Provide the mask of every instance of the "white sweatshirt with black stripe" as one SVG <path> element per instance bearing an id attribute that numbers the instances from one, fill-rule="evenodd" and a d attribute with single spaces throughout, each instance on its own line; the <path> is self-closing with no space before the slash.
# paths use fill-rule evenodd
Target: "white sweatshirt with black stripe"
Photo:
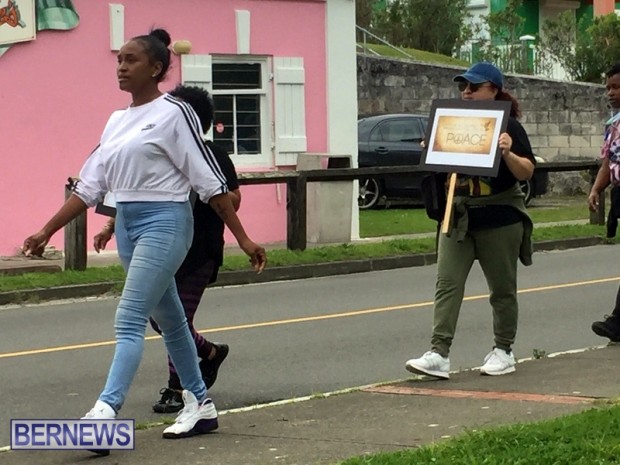
<path id="1" fill-rule="evenodd" d="M 82 168 L 74 193 L 90 207 L 103 199 L 107 192 L 113 192 L 116 202 L 157 201 L 167 201 L 182 202 L 187 200 L 190 188 L 194 189 L 205 204 L 214 195 L 228 192 L 226 180 L 214 156 L 201 140 L 200 121 L 189 105 L 167 94 L 146 104 L 117 111 L 111 115 L 102 134 L 99 146 L 92 153 Z"/>

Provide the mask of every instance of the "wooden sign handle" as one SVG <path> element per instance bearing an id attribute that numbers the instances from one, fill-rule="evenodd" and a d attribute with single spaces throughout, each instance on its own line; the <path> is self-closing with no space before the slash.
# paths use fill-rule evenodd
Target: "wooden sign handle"
<path id="1" fill-rule="evenodd" d="M 449 181 L 448 190 L 447 194 L 446 207 L 442 224 L 441 231 L 442 233 L 447 234 L 450 229 L 450 223 L 452 215 L 453 203 L 454 194 L 456 185 L 457 177 L 457 173 L 451 173 L 449 177 Z"/>

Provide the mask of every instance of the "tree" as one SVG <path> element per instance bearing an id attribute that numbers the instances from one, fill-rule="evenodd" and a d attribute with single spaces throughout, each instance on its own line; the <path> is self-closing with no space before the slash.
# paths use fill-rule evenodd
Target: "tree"
<path id="1" fill-rule="evenodd" d="M 478 49 L 472 61 L 486 60 L 494 63 L 505 72 L 531 73 L 529 51 L 520 39 L 523 35 L 525 20 L 518 11 L 522 5 L 522 0 L 508 0 L 505 8 L 499 11 L 490 13 L 484 18 L 482 25 L 476 28 L 472 34 Z"/>
<path id="2" fill-rule="evenodd" d="M 373 23 L 375 33 L 394 45 L 419 49 L 446 55 L 450 55 L 461 46 L 464 38 L 461 32 L 463 25 L 469 14 L 467 8 L 468 0 L 395 0 L 387 4 L 385 11 L 377 11 Z"/>
<path id="3" fill-rule="evenodd" d="M 620 18 L 614 13 L 594 18 L 593 22 L 589 25 L 583 20 L 577 25 L 572 12 L 566 12 L 548 20 L 543 25 L 543 33 L 539 45 L 539 53 L 561 65 L 572 79 L 585 82 L 602 83 L 604 72 L 613 64 L 620 61 Z"/>
<path id="4" fill-rule="evenodd" d="M 577 26 L 574 13 L 571 9 L 558 14 L 555 18 L 550 19 L 546 19 L 542 26 L 542 32 L 537 45 L 538 54 L 545 63 L 559 63 L 571 77 L 575 79 L 576 70 L 579 65 L 575 62 L 575 41 L 577 34 Z"/>
<path id="5" fill-rule="evenodd" d="M 373 4 L 376 2 L 373 0 L 356 0 L 356 25 L 368 30 L 370 28 L 373 17 Z"/>

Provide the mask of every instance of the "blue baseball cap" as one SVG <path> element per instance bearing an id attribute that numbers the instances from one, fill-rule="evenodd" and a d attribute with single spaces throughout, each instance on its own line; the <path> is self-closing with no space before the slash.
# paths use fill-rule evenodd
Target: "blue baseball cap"
<path id="1" fill-rule="evenodd" d="M 473 65 L 464 73 L 459 75 L 454 78 L 454 82 L 463 81 L 467 81 L 477 85 L 485 82 L 490 82 L 496 86 L 500 91 L 503 87 L 503 76 L 501 71 L 494 65 L 488 62 L 480 62 Z"/>

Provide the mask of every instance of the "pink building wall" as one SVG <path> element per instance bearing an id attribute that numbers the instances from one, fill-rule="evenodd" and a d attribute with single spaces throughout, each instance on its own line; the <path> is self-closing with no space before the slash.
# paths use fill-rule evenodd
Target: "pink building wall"
<path id="1" fill-rule="evenodd" d="M 110 51 L 108 2 L 88 0 L 73 0 L 80 19 L 79 25 L 71 31 L 40 31 L 35 41 L 16 44 L 0 58 L 0 110 L 2 135 L 0 146 L 0 255 L 15 255 L 26 236 L 39 230 L 64 201 L 64 187 L 67 177 L 77 175 L 83 162 L 95 146 L 111 111 L 130 104 L 130 96 L 118 89 L 115 72 L 116 52 Z M 192 53 L 199 54 L 236 54 L 235 10 L 248 10 L 251 14 L 250 50 L 253 55 L 304 57 L 307 152 L 325 152 L 327 147 L 326 128 L 326 110 L 325 3 L 321 1 L 267 0 L 180 0 L 120 0 L 125 8 L 125 39 L 145 33 L 153 26 L 166 28 L 174 40 L 186 39 L 192 42 Z M 262 243 L 281 241 L 286 237 L 285 186 L 242 186 L 243 201 L 239 215 L 253 238 Z M 180 57 L 173 55 L 171 70 L 161 89 L 169 89 L 181 80 Z M 107 219 L 91 210 L 88 214 L 88 243 Z M 60 230 L 49 243 L 59 249 L 63 249 L 63 234 Z M 272 170 L 274 166 L 260 166 L 251 170 Z M 227 231 L 227 242 L 235 241 Z"/>

